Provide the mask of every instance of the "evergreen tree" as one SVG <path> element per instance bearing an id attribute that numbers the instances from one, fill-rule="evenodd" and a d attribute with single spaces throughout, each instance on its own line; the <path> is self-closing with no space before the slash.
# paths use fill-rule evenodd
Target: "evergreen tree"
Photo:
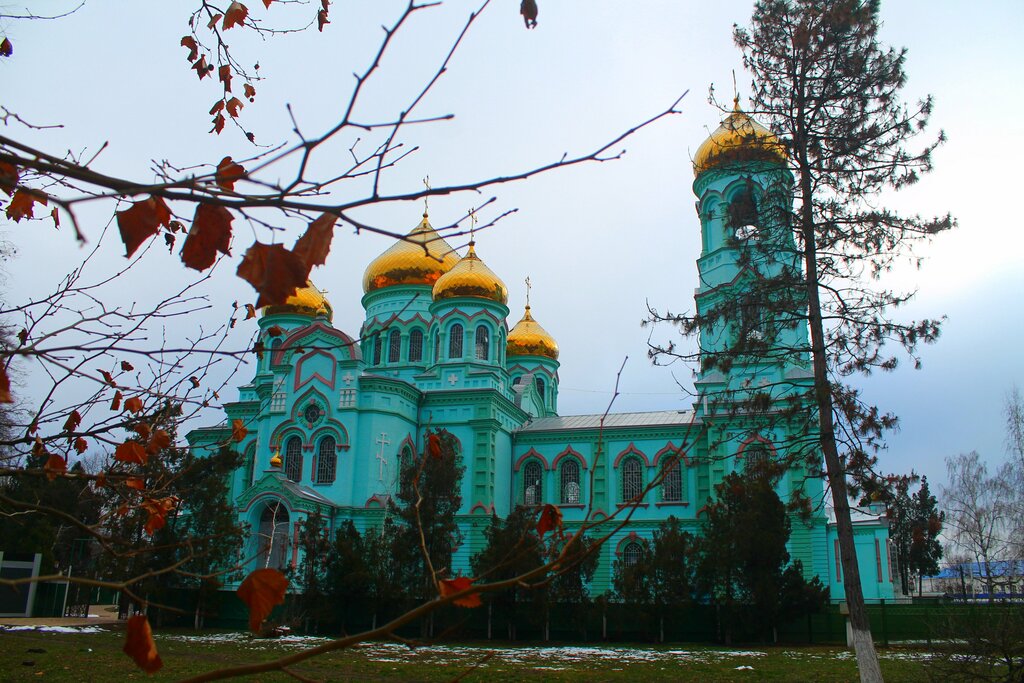
<path id="1" fill-rule="evenodd" d="M 922 477 L 920 487 L 913 497 L 913 514 L 914 518 L 911 545 L 908 559 L 911 571 L 917 576 L 919 596 L 922 591 L 922 577 L 936 574 L 940 571 L 939 563 L 943 554 L 942 546 L 938 538 L 943 528 L 944 513 L 938 510 L 937 500 L 930 492 L 927 477 Z"/>
<path id="2" fill-rule="evenodd" d="M 548 547 L 547 562 L 554 562 L 559 556 L 563 557 L 561 563 L 553 567 L 554 573 L 544 592 L 545 609 L 545 640 L 549 639 L 550 604 L 557 604 L 570 623 L 580 630 L 582 636 L 586 641 L 586 622 L 590 603 L 589 584 L 596 570 L 598 562 L 598 554 L 593 541 L 585 536 L 577 534 L 567 535 L 554 539 Z"/>
<path id="3" fill-rule="evenodd" d="M 298 545 L 298 555 L 300 559 L 294 568 L 288 571 L 290 586 L 299 592 L 298 599 L 293 603 L 299 614 L 293 615 L 302 621 L 304 630 L 309 631 L 311 621 L 315 625 L 333 613 L 333 608 L 327 602 L 329 565 L 331 561 L 331 553 L 335 546 L 330 538 L 326 521 L 320 511 L 315 511 L 302 521 L 299 528 Z"/>
<path id="4" fill-rule="evenodd" d="M 902 595 L 909 595 L 911 590 L 912 576 L 910 556 L 913 537 L 914 502 L 908 490 L 913 476 L 895 477 L 886 505 L 889 528 L 889 537 L 894 557 Z M 866 504 L 871 501 L 864 499 L 861 504 Z"/>
<path id="5" fill-rule="evenodd" d="M 670 516 L 654 531 L 652 544 L 653 548 L 650 558 L 650 570 L 649 574 L 654 612 L 658 619 L 659 627 L 659 641 L 664 642 L 664 619 L 692 605 L 697 587 L 696 573 L 698 545 L 695 538 L 687 532 L 683 531 L 677 517 Z"/>

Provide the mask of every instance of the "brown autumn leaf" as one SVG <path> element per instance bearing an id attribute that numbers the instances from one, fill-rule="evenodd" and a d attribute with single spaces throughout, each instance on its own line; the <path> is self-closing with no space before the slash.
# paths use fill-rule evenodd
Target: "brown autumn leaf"
<path id="1" fill-rule="evenodd" d="M 235 182 L 245 176 L 245 171 L 243 167 L 233 161 L 232 157 L 228 156 L 223 158 L 217 167 L 215 178 L 216 184 L 221 188 L 228 191 L 233 191 Z"/>
<path id="2" fill-rule="evenodd" d="M 77 453 L 81 455 L 88 449 L 88 445 L 86 440 L 81 437 L 75 438 L 75 440 L 73 445 Z"/>
<path id="3" fill-rule="evenodd" d="M 191 228 L 181 251 L 181 260 L 187 267 L 200 271 L 208 269 L 215 262 L 217 252 L 230 256 L 231 225 L 233 217 L 229 210 L 221 206 L 200 203 L 197 205 Z"/>
<path id="4" fill-rule="evenodd" d="M 213 127 L 210 132 L 215 132 L 220 135 L 225 125 L 226 120 L 222 114 L 218 113 L 213 120 Z"/>
<path id="5" fill-rule="evenodd" d="M 102 471 L 96 475 L 94 482 L 94 487 L 97 489 L 106 487 L 108 482 L 107 483 L 106 473 Z"/>
<path id="6" fill-rule="evenodd" d="M 535 0 L 522 0 L 520 11 L 527 29 L 536 28 L 537 24 L 538 8 Z"/>
<path id="7" fill-rule="evenodd" d="M 60 222 L 58 210 L 55 206 L 50 213 L 51 220 L 53 220 L 55 229 L 59 229 L 60 225 Z"/>
<path id="8" fill-rule="evenodd" d="M 193 376 L 192 375 L 189 379 L 192 384 L 193 388 L 199 388 L 200 384 L 200 383 L 197 377 Z"/>
<path id="9" fill-rule="evenodd" d="M 143 242 L 157 233 L 160 226 L 168 226 L 171 219 L 171 212 L 162 198 L 152 196 L 147 199 L 135 203 L 126 210 L 117 212 L 117 220 L 121 238 L 126 247 L 126 257 L 130 258 Z"/>
<path id="10" fill-rule="evenodd" d="M 201 80 L 208 75 L 212 67 L 207 64 L 205 55 L 195 62 L 191 68 L 197 71 L 197 77 Z"/>
<path id="11" fill-rule="evenodd" d="M 440 581 L 440 592 L 442 597 L 446 597 L 468 589 L 474 583 L 474 579 L 469 577 L 458 577 L 454 579 L 445 579 Z M 460 607 L 471 608 L 480 607 L 482 604 L 480 592 L 476 592 L 454 600 L 453 604 Z"/>
<path id="12" fill-rule="evenodd" d="M 50 454 L 44 466 L 44 469 L 47 479 L 52 482 L 57 476 L 66 472 L 66 462 L 64 458 L 57 454 Z"/>
<path id="13" fill-rule="evenodd" d="M 73 410 L 68 416 L 65 423 L 64 422 L 63 430 L 67 432 L 72 432 L 79 426 L 82 420 L 81 414 L 77 410 Z"/>
<path id="14" fill-rule="evenodd" d="M 134 370 L 134 367 L 127 361 L 121 361 L 120 364 L 121 370 L 125 372 L 130 372 Z"/>
<path id="15" fill-rule="evenodd" d="M 324 25 L 330 23 L 328 16 L 328 11 L 325 9 L 323 9 L 318 12 L 317 20 L 318 22 L 318 31 L 322 33 Z"/>
<path id="16" fill-rule="evenodd" d="M 258 632 L 262 623 L 270 614 L 276 605 L 283 604 L 289 580 L 278 570 L 269 568 L 255 570 L 248 575 L 237 590 L 237 596 L 249 607 L 249 627 L 254 632 Z"/>
<path id="17" fill-rule="evenodd" d="M 236 97 L 231 97 L 226 103 L 226 109 L 229 115 L 233 118 L 237 118 L 239 114 L 239 110 L 244 107 L 243 102 Z"/>
<path id="18" fill-rule="evenodd" d="M 309 270 L 316 266 L 325 264 L 327 256 L 330 250 L 334 226 L 337 220 L 337 216 L 325 212 L 312 222 L 302 236 L 299 237 L 293 249 L 293 253 L 303 260 Z"/>
<path id="19" fill-rule="evenodd" d="M 112 400 L 110 409 L 115 412 L 121 410 L 121 403 L 123 396 L 122 392 L 118 390 L 115 394 Z"/>
<path id="20" fill-rule="evenodd" d="M 278 325 L 274 325 L 267 329 L 267 335 L 273 337 L 277 337 L 282 336 L 285 332 L 283 328 Z"/>
<path id="21" fill-rule="evenodd" d="M 258 360 L 262 360 L 265 349 L 266 348 L 262 341 L 257 341 L 254 345 L 253 350 L 256 355 Z"/>
<path id="22" fill-rule="evenodd" d="M 215 103 L 209 112 L 210 115 L 214 115 L 223 110 L 225 103 L 223 99 L 218 99 Z"/>
<path id="23" fill-rule="evenodd" d="M 428 436 L 428 451 L 430 456 L 435 459 L 440 459 L 442 456 L 440 436 L 436 433 L 430 433 Z"/>
<path id="24" fill-rule="evenodd" d="M 143 402 L 141 398 L 137 396 L 134 396 L 125 400 L 124 409 L 136 414 L 140 413 L 143 409 Z"/>
<path id="25" fill-rule="evenodd" d="M 148 674 L 154 674 L 164 666 L 158 653 L 147 616 L 143 615 L 135 615 L 128 618 L 125 642 L 123 649 L 124 653 L 131 657 L 137 666 Z"/>
<path id="26" fill-rule="evenodd" d="M 207 29 L 208 28 L 212 30 L 216 26 L 217 22 L 221 19 L 222 15 L 218 13 L 213 15 L 207 25 Z"/>
<path id="27" fill-rule="evenodd" d="M 243 87 L 243 92 L 245 97 L 249 99 L 250 102 L 254 101 L 254 97 L 256 92 L 254 87 L 250 83 L 245 83 Z"/>
<path id="28" fill-rule="evenodd" d="M 136 490 L 141 491 L 145 490 L 145 483 L 143 479 L 139 477 L 128 477 L 125 481 L 125 485 L 129 488 Z"/>
<path id="29" fill-rule="evenodd" d="M 190 51 L 187 57 L 188 61 L 192 62 L 196 60 L 198 56 L 198 46 L 193 36 L 185 36 L 181 38 L 180 45 L 188 48 Z"/>
<path id="30" fill-rule="evenodd" d="M 225 13 L 222 26 L 225 31 L 235 26 L 244 26 L 244 21 L 249 13 L 246 6 L 236 0 L 230 5 Z"/>
<path id="31" fill-rule="evenodd" d="M 542 541 L 545 535 L 548 531 L 557 532 L 560 538 L 563 533 L 563 523 L 561 510 L 557 507 L 551 504 L 545 504 L 541 511 L 536 527 L 539 537 Z"/>
<path id="32" fill-rule="evenodd" d="M 218 77 L 221 82 L 224 83 L 224 88 L 225 92 L 231 92 L 231 86 L 232 74 L 230 65 L 226 64 L 218 68 Z"/>
<path id="33" fill-rule="evenodd" d="M 151 455 L 155 455 L 162 450 L 168 448 L 171 444 L 171 438 L 168 432 L 162 429 L 158 429 L 153 431 L 152 435 L 146 447 L 147 452 Z"/>
<path id="34" fill-rule="evenodd" d="M 237 271 L 238 276 L 250 283 L 260 293 L 255 307 L 283 304 L 298 288 L 306 285 L 309 269 L 303 260 L 280 244 L 266 245 L 256 241 L 247 251 Z"/>
<path id="35" fill-rule="evenodd" d="M 141 507 L 148 515 L 144 528 L 145 532 L 151 536 L 157 531 L 165 526 L 167 514 L 174 510 L 180 500 L 175 496 L 170 496 L 159 499 L 147 499 L 142 503 Z"/>
<path id="36" fill-rule="evenodd" d="M 235 418 L 232 422 L 232 434 L 231 439 L 235 442 L 240 442 L 244 440 L 248 433 L 248 431 L 243 420 Z"/>
<path id="37" fill-rule="evenodd" d="M 10 392 L 10 381 L 6 372 L 6 367 L 2 364 L 0 364 L 0 403 L 13 403 L 14 401 L 12 394 Z"/>
<path id="38" fill-rule="evenodd" d="M 251 319 L 256 317 L 256 309 L 254 305 L 246 303 L 245 306 L 246 311 L 246 315 L 244 319 L 245 320 Z"/>
<path id="39" fill-rule="evenodd" d="M 133 425 L 132 429 L 144 440 L 148 439 L 150 435 L 151 431 L 151 427 L 145 423 L 141 422 Z"/>
<path id="40" fill-rule="evenodd" d="M 265 6 L 265 8 L 269 9 L 270 5 L 272 4 L 273 0 L 263 0 L 263 2 Z"/>
<path id="41" fill-rule="evenodd" d="M 13 194 L 19 179 L 19 174 L 16 166 L 8 162 L 0 161 L 0 190 L 9 196 Z"/>
<path id="42" fill-rule="evenodd" d="M 5 57 L 10 57 L 13 53 L 13 46 L 10 40 L 5 37 L 0 43 L 0 56 Z"/>
<path id="43" fill-rule="evenodd" d="M 145 465 L 148 460 L 148 455 L 143 447 L 140 443 L 133 441 L 127 441 L 118 445 L 115 451 L 115 460 L 131 464 Z"/>
<path id="44" fill-rule="evenodd" d="M 38 203 L 44 206 L 48 204 L 48 198 L 42 193 L 24 188 L 20 188 L 15 191 L 11 200 L 6 209 L 6 216 L 17 223 L 23 218 L 34 218 L 34 204 Z"/>

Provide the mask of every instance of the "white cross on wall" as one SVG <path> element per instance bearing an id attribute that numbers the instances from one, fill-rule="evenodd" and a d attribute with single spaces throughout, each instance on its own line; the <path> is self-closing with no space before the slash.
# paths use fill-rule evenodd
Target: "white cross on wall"
<path id="1" fill-rule="evenodd" d="M 458 376 L 453 373 L 449 375 L 447 379 L 450 384 L 454 386 L 458 381 Z"/>
<path id="2" fill-rule="evenodd" d="M 350 386 L 354 379 L 353 375 L 348 371 L 342 378 L 342 379 L 346 386 Z"/>
<path id="3" fill-rule="evenodd" d="M 384 483 L 384 471 L 387 466 L 386 464 L 384 452 L 385 447 L 391 443 L 388 439 L 386 432 L 382 432 L 376 441 L 376 443 L 380 445 L 380 449 L 377 458 L 379 462 L 379 479 L 380 483 Z"/>

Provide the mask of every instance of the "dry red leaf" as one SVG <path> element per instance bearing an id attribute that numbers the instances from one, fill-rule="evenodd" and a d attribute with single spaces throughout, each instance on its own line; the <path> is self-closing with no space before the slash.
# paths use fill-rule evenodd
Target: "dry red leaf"
<path id="1" fill-rule="evenodd" d="M 231 92 L 231 83 L 232 77 L 230 65 L 225 64 L 218 68 L 218 78 L 224 85 L 225 92 Z"/>
<path id="2" fill-rule="evenodd" d="M 103 378 L 105 383 L 113 387 L 117 386 L 115 381 L 112 375 L 109 371 L 103 370 L 98 370 Z"/>
<path id="3" fill-rule="evenodd" d="M 207 64 L 205 55 L 195 62 L 191 68 L 197 71 L 197 77 L 201 80 L 209 74 L 211 67 Z"/>
<path id="4" fill-rule="evenodd" d="M 254 305 L 249 303 L 245 304 L 246 313 L 245 320 L 251 319 L 256 317 L 256 309 Z"/>
<path id="5" fill-rule="evenodd" d="M 50 454 L 44 466 L 44 469 L 47 479 L 52 482 L 57 476 L 66 472 L 66 462 L 64 458 L 57 454 Z"/>
<path id="6" fill-rule="evenodd" d="M 265 349 L 266 348 L 262 341 L 257 341 L 254 345 L 253 350 L 256 355 L 258 360 L 262 360 Z"/>
<path id="7" fill-rule="evenodd" d="M 338 218 L 331 213 L 323 213 L 309 225 L 306 231 L 296 242 L 292 252 L 304 261 L 308 269 L 318 265 L 324 265 L 330 249 L 334 226 Z"/>
<path id="8" fill-rule="evenodd" d="M 520 11 L 527 29 L 536 28 L 537 24 L 538 8 L 535 0 L 522 0 Z"/>
<path id="9" fill-rule="evenodd" d="M 237 118 L 239 114 L 239 110 L 245 106 L 237 97 L 231 97 L 226 103 L 226 109 L 229 115 L 233 118 Z"/>
<path id="10" fill-rule="evenodd" d="M 53 220 L 55 229 L 59 229 L 60 225 L 60 222 L 58 210 L 55 206 L 50 213 L 51 220 Z"/>
<path id="11" fill-rule="evenodd" d="M 215 102 L 209 113 L 213 115 L 223 110 L 225 103 L 223 99 L 220 99 Z"/>
<path id="12" fill-rule="evenodd" d="M 81 414 L 77 410 L 73 410 L 68 416 L 65 423 L 64 422 L 63 430 L 67 432 L 72 432 L 79 426 L 82 420 Z"/>
<path id="13" fill-rule="evenodd" d="M 167 431 L 158 429 L 153 432 L 146 447 L 147 453 L 154 455 L 160 451 L 167 448 L 171 445 L 171 437 Z"/>
<path id="14" fill-rule="evenodd" d="M 250 84 L 246 82 L 243 87 L 244 96 L 252 102 L 254 98 L 256 92 L 254 87 Z"/>
<path id="15" fill-rule="evenodd" d="M 134 368 L 129 362 L 125 361 L 121 361 L 120 364 L 121 370 L 125 372 L 130 372 L 134 370 Z"/>
<path id="16" fill-rule="evenodd" d="M 13 53 L 13 46 L 10 40 L 5 37 L 0 43 L 0 56 L 6 57 L 10 57 Z"/>
<path id="17" fill-rule="evenodd" d="M 122 392 L 118 390 L 115 394 L 112 400 L 110 409 L 113 411 L 119 411 L 121 407 L 121 403 L 123 396 Z"/>
<path id="18" fill-rule="evenodd" d="M 545 534 L 549 531 L 557 532 L 560 538 L 563 534 L 563 523 L 561 510 L 557 507 L 551 504 L 545 504 L 541 511 L 536 527 L 537 533 L 542 541 Z"/>
<path id="19" fill-rule="evenodd" d="M 279 570 L 268 568 L 256 570 L 247 576 L 237 590 L 238 597 L 248 606 L 250 615 L 249 622 L 250 629 L 254 632 L 258 632 L 261 624 L 270 614 L 276 605 L 283 604 L 288 584 L 288 580 Z"/>
<path id="20" fill-rule="evenodd" d="M 270 5 L 272 4 L 273 0 L 263 0 L 263 2 L 265 6 L 265 8 L 269 9 Z"/>
<path id="21" fill-rule="evenodd" d="M 428 452 L 431 457 L 435 459 L 440 459 L 442 456 L 440 436 L 436 433 L 430 433 L 428 436 Z"/>
<path id="22" fill-rule="evenodd" d="M 10 381 L 7 375 L 5 366 L 0 363 L 0 403 L 13 403 L 14 401 L 12 394 L 10 392 Z"/>
<path id="23" fill-rule="evenodd" d="M 130 488 L 140 491 L 145 490 L 145 483 L 143 479 L 139 477 L 128 477 L 125 481 L 125 485 Z"/>
<path id="24" fill-rule="evenodd" d="M 218 13 L 213 15 L 207 25 L 207 28 L 212 29 L 216 26 L 217 22 L 221 19 L 222 15 Z"/>
<path id="25" fill-rule="evenodd" d="M 107 487 L 107 480 L 105 472 L 101 472 L 95 476 L 94 485 L 97 489 Z"/>
<path id="26" fill-rule="evenodd" d="M 197 377 L 193 376 L 189 377 L 191 383 L 194 388 L 199 388 L 200 384 L 200 383 Z"/>
<path id="27" fill-rule="evenodd" d="M 8 162 L 0 161 L 0 190 L 8 195 L 12 195 L 19 179 L 19 174 L 16 166 Z"/>
<path id="28" fill-rule="evenodd" d="M 124 404 L 125 410 L 129 411 L 136 414 L 140 413 L 143 409 L 143 403 L 141 398 L 137 396 L 132 397 L 127 399 Z"/>
<path id="29" fill-rule="evenodd" d="M 187 57 L 188 61 L 191 62 L 195 61 L 198 56 L 198 46 L 193 36 L 185 36 L 181 38 L 180 45 L 188 48 L 190 51 Z"/>
<path id="30" fill-rule="evenodd" d="M 147 534 L 151 536 L 157 531 L 165 526 L 166 522 L 166 516 L 177 507 L 179 500 L 176 496 L 171 496 L 166 498 L 156 499 L 147 499 L 142 503 L 141 508 L 146 511 L 148 516 L 144 529 Z"/>
<path id="31" fill-rule="evenodd" d="M 223 115 L 218 113 L 213 120 L 213 127 L 210 132 L 215 132 L 220 135 L 225 125 L 226 120 Z"/>
<path id="32" fill-rule="evenodd" d="M 276 337 L 284 335 L 284 329 L 278 325 L 274 325 L 267 329 L 267 335 L 272 337 Z"/>
<path id="33" fill-rule="evenodd" d="M 233 161 L 232 157 L 228 156 L 223 158 L 217 167 L 215 178 L 216 184 L 224 190 L 233 191 L 235 182 L 245 176 L 245 171 L 243 167 Z"/>
<path id="34" fill-rule="evenodd" d="M 156 234 L 161 226 L 168 226 L 171 219 L 171 212 L 162 198 L 152 196 L 147 199 L 135 203 L 128 209 L 117 212 L 117 220 L 121 238 L 126 247 L 126 257 L 130 257 L 144 241 Z"/>
<path id="35" fill-rule="evenodd" d="M 127 622 L 126 637 L 123 651 L 132 658 L 136 665 L 148 674 L 153 674 L 160 670 L 163 665 L 157 650 L 148 619 L 145 615 L 135 615 L 130 617 Z"/>
<path id="36" fill-rule="evenodd" d="M 239 2 L 233 1 L 225 13 L 222 26 L 225 31 L 235 26 L 244 26 L 244 21 L 249 13 L 246 6 Z"/>
<path id="37" fill-rule="evenodd" d="M 256 242 L 247 251 L 237 271 L 238 276 L 250 283 L 260 293 L 255 307 L 260 308 L 267 305 L 279 305 L 285 303 L 288 297 L 293 295 L 298 287 L 306 286 L 309 270 L 303 260 L 280 244 L 268 245 Z"/>
<path id="38" fill-rule="evenodd" d="M 232 423 L 232 441 L 239 442 L 243 441 L 247 435 L 248 431 L 243 420 L 241 419 L 234 419 Z"/>
<path id="39" fill-rule="evenodd" d="M 131 464 L 145 465 L 148 460 L 148 455 L 143 447 L 140 443 L 133 441 L 127 441 L 118 445 L 115 451 L 115 460 Z"/>
<path id="40" fill-rule="evenodd" d="M 79 437 L 75 439 L 73 446 L 78 454 L 82 454 L 88 449 L 88 445 L 86 439 Z"/>
<path id="41" fill-rule="evenodd" d="M 132 429 L 144 440 L 149 438 L 151 432 L 151 428 L 148 424 L 140 422 L 134 425 Z"/>
<path id="42" fill-rule="evenodd" d="M 318 19 L 318 31 L 322 32 L 324 25 L 330 23 L 328 16 L 328 11 L 325 9 L 323 9 L 318 12 L 317 21 Z"/>
<path id="43" fill-rule="evenodd" d="M 454 579 L 440 581 L 440 592 L 442 597 L 447 597 L 465 590 L 471 587 L 475 580 L 469 577 L 458 577 Z M 482 604 L 480 592 L 476 592 L 454 600 L 453 604 L 460 607 L 471 608 L 480 607 Z"/>
<path id="44" fill-rule="evenodd" d="M 221 206 L 205 204 L 201 204 L 197 206 L 192 225 L 181 252 L 181 260 L 187 267 L 202 271 L 212 266 L 216 259 L 217 252 L 230 255 L 231 224 L 234 218 L 227 209 Z"/>
<path id="45" fill-rule="evenodd" d="M 6 209 L 6 215 L 12 220 L 19 223 L 22 218 L 34 218 L 34 204 L 38 203 L 45 206 L 48 202 L 47 198 L 44 194 L 24 188 L 20 188 L 15 191 L 11 200 Z"/>

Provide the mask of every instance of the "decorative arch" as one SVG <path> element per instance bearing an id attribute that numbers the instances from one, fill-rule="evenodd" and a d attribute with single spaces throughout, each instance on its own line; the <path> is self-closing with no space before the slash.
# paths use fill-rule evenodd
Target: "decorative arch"
<path id="1" fill-rule="evenodd" d="M 513 468 L 513 472 L 518 472 L 523 464 L 528 460 L 532 458 L 538 460 L 542 464 L 542 468 L 549 471 L 551 468 L 544 456 L 532 448 L 529 451 L 518 458 Z"/>
<path id="2" fill-rule="evenodd" d="M 472 506 L 468 514 L 476 514 L 493 515 L 495 508 L 493 504 L 485 504 L 479 501 Z"/>
<path id="3" fill-rule="evenodd" d="M 301 440 L 305 441 L 306 435 L 299 425 L 292 421 L 288 421 L 279 425 L 272 433 L 270 439 L 270 444 L 271 452 L 284 446 L 285 441 L 292 436 L 298 436 Z"/>
<path id="4" fill-rule="evenodd" d="M 630 531 L 627 535 L 621 538 L 617 543 L 615 549 L 615 555 L 621 557 L 623 551 L 628 544 L 633 543 L 638 543 L 646 549 L 649 547 L 649 541 L 645 538 L 641 536 L 634 531 Z"/>
<path id="5" fill-rule="evenodd" d="M 550 469 L 557 469 L 557 468 L 562 460 L 568 457 L 573 457 L 577 459 L 582 469 L 587 469 L 587 464 L 584 456 L 570 446 L 567 446 L 564 450 L 557 455 L 551 464 Z"/>
<path id="6" fill-rule="evenodd" d="M 337 360 L 334 355 L 323 349 L 312 349 L 301 356 L 295 364 L 293 389 L 297 391 L 306 385 L 318 379 L 331 390 L 335 389 L 337 370 Z M 327 363 L 329 377 L 325 376 L 319 370 L 314 369 L 305 377 L 306 365 L 312 365 L 318 361 Z"/>
<path id="7" fill-rule="evenodd" d="M 767 448 L 770 456 L 774 459 L 778 456 L 777 450 L 772 441 L 759 434 L 755 434 L 742 441 L 737 451 L 736 459 L 742 459 L 747 448 L 755 444 L 760 444 Z"/>
<path id="8" fill-rule="evenodd" d="M 618 468 L 622 460 L 631 454 L 637 456 L 646 467 L 650 467 L 651 463 L 647 456 L 631 442 L 624 450 L 619 453 L 613 463 L 613 468 Z"/>
<path id="9" fill-rule="evenodd" d="M 370 509 L 383 509 L 387 507 L 388 500 L 388 496 L 381 494 L 375 494 L 365 501 L 364 507 Z"/>
<path id="10" fill-rule="evenodd" d="M 315 429 L 309 437 L 309 443 L 314 444 L 326 435 L 334 436 L 338 451 L 350 449 L 350 445 L 347 431 L 343 425 L 335 420 L 330 420 Z"/>
<path id="11" fill-rule="evenodd" d="M 684 449 L 680 453 L 681 446 L 675 446 L 673 442 L 670 441 L 669 443 L 655 454 L 653 464 L 655 468 L 659 467 L 662 457 L 672 457 L 679 451 L 681 463 L 690 468 L 691 463 Z"/>

